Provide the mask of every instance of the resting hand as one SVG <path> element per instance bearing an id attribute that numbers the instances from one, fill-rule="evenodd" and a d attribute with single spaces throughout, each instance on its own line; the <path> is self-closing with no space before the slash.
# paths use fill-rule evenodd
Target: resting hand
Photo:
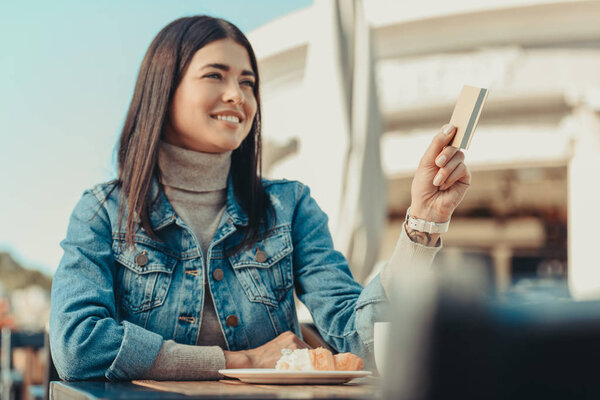
<path id="1" fill-rule="evenodd" d="M 444 222 L 448 220 L 465 195 L 471 181 L 471 174 L 464 162 L 464 153 L 458 149 L 448 145 L 456 132 L 456 128 L 450 125 L 445 125 L 433 139 L 421 160 L 412 183 L 411 192 L 411 216 L 433 222 Z"/>
<path id="2" fill-rule="evenodd" d="M 282 356 L 281 350 L 285 348 L 292 350 L 307 348 L 311 347 L 290 331 L 286 331 L 274 339 L 254 349 L 239 351 L 224 351 L 226 362 L 226 368 L 275 368 L 276 363 Z"/>

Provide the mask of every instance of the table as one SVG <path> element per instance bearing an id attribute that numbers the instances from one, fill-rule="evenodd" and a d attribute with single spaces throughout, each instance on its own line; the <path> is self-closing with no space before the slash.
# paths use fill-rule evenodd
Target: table
<path id="1" fill-rule="evenodd" d="M 124 382 L 87 381 L 77 382 L 51 382 L 50 389 L 50 400 L 90 400 L 145 399 L 149 400 L 160 399 L 174 400 L 219 399 L 339 399 L 355 400 L 382 399 L 378 378 L 368 377 L 341 385 L 276 385 L 248 384 L 235 380 L 207 381 L 154 381 L 146 380 L 142 381 Z"/>

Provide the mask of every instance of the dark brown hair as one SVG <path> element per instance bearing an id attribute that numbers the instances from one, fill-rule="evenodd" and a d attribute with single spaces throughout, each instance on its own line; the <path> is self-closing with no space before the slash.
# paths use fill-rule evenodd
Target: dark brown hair
<path id="1" fill-rule="evenodd" d="M 152 237 L 158 239 L 150 224 L 149 213 L 154 200 L 149 197 L 152 179 L 160 183 L 160 173 L 158 165 L 158 150 L 169 107 L 176 89 L 194 54 L 201 48 L 214 41 L 229 38 L 246 48 L 256 79 L 254 89 L 257 105 L 257 111 L 249 134 L 239 147 L 232 152 L 231 175 L 237 200 L 248 216 L 248 228 L 242 241 L 233 251 L 250 246 L 257 241 L 260 220 L 267 221 L 267 213 L 273 209 L 262 184 L 261 173 L 261 105 L 259 91 L 259 76 L 255 54 L 247 38 L 236 26 L 225 20 L 206 16 L 197 16 L 177 19 L 161 30 L 151 43 L 141 64 L 133 95 L 121 134 L 118 149 L 118 183 L 122 194 L 119 206 L 119 228 L 126 213 L 126 244 L 133 245 L 136 226 L 139 220 L 143 229 Z"/>

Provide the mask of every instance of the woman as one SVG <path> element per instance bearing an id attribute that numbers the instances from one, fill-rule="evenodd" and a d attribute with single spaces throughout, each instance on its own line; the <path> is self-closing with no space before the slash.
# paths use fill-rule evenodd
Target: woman
<path id="1" fill-rule="evenodd" d="M 119 143 L 117 181 L 100 184 L 85 192 L 73 212 L 65 240 L 61 244 L 65 252 L 53 281 L 50 338 L 53 357 L 58 373 L 66 380 L 105 378 L 110 380 L 153 379 L 217 379 L 221 368 L 272 368 L 284 349 L 308 347 L 302 340 L 294 306 L 293 289 L 310 310 L 321 335 L 336 351 L 351 352 L 371 360 L 374 322 L 387 302 L 385 292 L 394 270 L 421 258 L 432 259 L 439 247 L 439 235 L 408 228 L 402 235 L 392 259 L 383 272 L 363 289 L 353 279 L 343 255 L 334 250 L 325 215 L 311 197 L 307 187 L 298 182 L 261 180 L 260 165 L 261 153 L 259 77 L 255 56 L 245 36 L 230 22 L 205 16 L 178 19 L 164 28 L 152 42 L 143 61 Z M 411 216 L 435 222 L 446 222 L 464 195 L 471 179 L 462 153 L 446 146 L 455 130 L 446 126 L 432 141 L 413 180 Z"/>

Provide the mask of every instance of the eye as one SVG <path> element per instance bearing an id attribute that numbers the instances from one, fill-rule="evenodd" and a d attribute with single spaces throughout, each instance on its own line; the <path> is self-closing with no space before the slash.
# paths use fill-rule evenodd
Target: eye
<path id="1" fill-rule="evenodd" d="M 239 83 L 242 85 L 247 86 L 251 88 L 254 88 L 255 86 L 255 82 L 252 80 L 244 80 Z"/>
<path id="2" fill-rule="evenodd" d="M 212 72 L 205 75 L 203 76 L 206 78 L 208 78 L 220 80 L 222 79 L 222 75 L 220 73 L 216 72 Z"/>

